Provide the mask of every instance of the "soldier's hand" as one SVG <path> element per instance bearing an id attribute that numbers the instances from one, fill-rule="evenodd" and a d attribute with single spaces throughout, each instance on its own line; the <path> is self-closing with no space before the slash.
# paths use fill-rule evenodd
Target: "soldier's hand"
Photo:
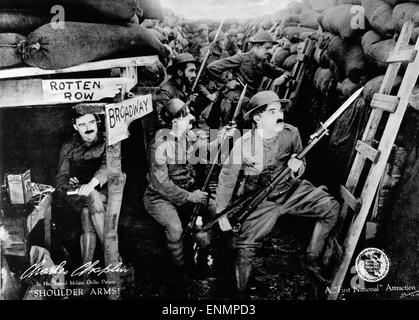
<path id="1" fill-rule="evenodd" d="M 214 94 L 210 94 L 206 96 L 208 99 L 209 100 L 212 102 L 215 102 L 218 96 L 217 93 L 212 93 Z"/>
<path id="2" fill-rule="evenodd" d="M 233 138 L 235 134 L 237 129 L 237 125 L 233 124 L 235 125 L 227 125 L 222 128 L 221 133 L 221 137 L 225 136 L 225 138 L 229 139 Z"/>
<path id="3" fill-rule="evenodd" d="M 229 89 L 233 90 L 240 84 L 235 80 L 231 80 L 231 81 L 227 83 L 226 87 Z"/>
<path id="4" fill-rule="evenodd" d="M 78 194 L 81 196 L 87 196 L 89 195 L 92 190 L 93 192 L 94 186 L 92 184 L 88 183 L 89 184 L 84 184 L 80 186 Z"/>
<path id="5" fill-rule="evenodd" d="M 196 190 L 193 192 L 189 193 L 188 200 L 190 202 L 198 204 L 201 203 L 205 203 L 207 199 L 208 195 L 208 193 L 200 190 Z"/>
<path id="6" fill-rule="evenodd" d="M 227 217 L 228 216 L 222 216 L 218 221 L 219 226 L 222 231 L 225 232 L 233 229 Z"/>
<path id="7" fill-rule="evenodd" d="M 74 189 L 78 188 L 79 184 L 79 179 L 78 181 L 77 177 L 70 177 L 69 184 L 72 189 Z"/>
<path id="8" fill-rule="evenodd" d="M 288 74 L 289 73 L 285 73 L 279 77 L 275 79 L 273 85 L 275 86 L 279 86 L 286 82 L 287 81 L 292 78 L 292 75 Z"/>
<path id="9" fill-rule="evenodd" d="M 256 161 L 255 157 L 244 157 L 243 160 L 243 164 L 248 167 L 254 167 L 256 165 Z"/>
<path id="10" fill-rule="evenodd" d="M 296 156 L 294 153 L 294 156 L 293 154 L 288 162 L 288 166 L 294 173 L 298 173 L 303 164 L 303 162 L 295 157 Z"/>
<path id="11" fill-rule="evenodd" d="M 199 94 L 195 93 L 191 95 L 190 96 L 188 99 L 187 103 L 191 102 L 195 102 L 198 96 L 198 95 Z"/>

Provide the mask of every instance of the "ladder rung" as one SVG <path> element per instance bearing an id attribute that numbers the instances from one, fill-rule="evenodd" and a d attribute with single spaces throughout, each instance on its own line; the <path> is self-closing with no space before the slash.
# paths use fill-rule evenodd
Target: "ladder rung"
<path id="1" fill-rule="evenodd" d="M 410 62 L 414 61 L 416 57 L 417 51 L 416 49 L 404 49 L 406 50 L 394 51 L 389 54 L 388 58 L 386 60 L 387 63 L 409 62 Z"/>
<path id="2" fill-rule="evenodd" d="M 358 139 L 357 144 L 355 149 L 364 157 L 369 159 L 374 163 L 376 163 L 377 162 L 380 155 L 380 151 L 375 149 L 369 145 L 364 142 Z"/>
<path id="3" fill-rule="evenodd" d="M 340 193 L 342 198 L 355 213 L 358 213 L 360 209 L 362 204 L 362 200 L 359 198 L 355 198 L 352 194 L 345 186 L 341 185 L 340 188 Z"/>
<path id="4" fill-rule="evenodd" d="M 401 99 L 397 96 L 383 94 L 377 93 L 373 96 L 372 102 L 371 100 L 370 106 L 374 108 L 378 108 L 389 112 L 394 113 L 400 100 Z"/>

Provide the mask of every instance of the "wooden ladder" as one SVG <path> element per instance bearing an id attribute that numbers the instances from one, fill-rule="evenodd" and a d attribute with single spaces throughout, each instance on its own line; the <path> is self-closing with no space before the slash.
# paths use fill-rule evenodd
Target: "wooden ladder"
<path id="1" fill-rule="evenodd" d="M 372 110 L 365 130 L 362 139 L 357 142 L 356 149 L 357 153 L 345 186 L 341 186 L 341 195 L 344 201 L 341 214 L 345 217 L 350 207 L 353 212 L 354 216 L 344 243 L 344 252 L 341 264 L 336 269 L 331 282 L 331 290 L 327 298 L 329 300 L 337 300 L 340 290 L 333 290 L 341 287 L 359 239 L 372 205 L 394 143 L 409 102 L 409 98 L 419 76 L 419 55 L 416 54 L 419 49 L 419 40 L 414 47 L 408 45 L 413 29 L 413 23 L 408 22 L 404 24 L 395 48 L 386 61 L 389 65 L 379 91 L 373 97 L 371 104 Z M 397 96 L 390 95 L 402 62 L 408 62 L 408 66 L 403 77 Z M 385 124 L 385 128 L 379 140 L 376 136 L 384 112 L 389 114 Z M 363 172 L 367 169 L 366 165 L 371 166 L 363 186 L 359 181 Z M 378 149 L 371 147 L 374 139 L 379 142 Z M 362 189 L 359 197 L 354 196 L 355 190 Z"/>

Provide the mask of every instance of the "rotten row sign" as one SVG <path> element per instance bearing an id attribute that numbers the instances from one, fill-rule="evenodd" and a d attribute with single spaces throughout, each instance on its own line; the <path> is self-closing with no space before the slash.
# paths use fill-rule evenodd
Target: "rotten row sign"
<path id="1" fill-rule="evenodd" d="M 105 106 L 106 122 L 106 126 L 108 138 L 108 145 L 112 145 L 129 137 L 128 127 L 130 123 L 152 112 L 153 108 L 152 103 L 152 94 L 136 96 L 134 98 L 128 99 L 122 102 L 113 104 L 109 104 Z"/>
<path id="2" fill-rule="evenodd" d="M 66 103 L 86 101 L 99 101 L 104 98 L 108 98 L 115 97 L 120 91 L 122 86 L 129 86 L 133 80 L 126 78 L 119 78 L 79 79 L 42 80 L 43 99 L 51 99 L 58 102 Z"/>

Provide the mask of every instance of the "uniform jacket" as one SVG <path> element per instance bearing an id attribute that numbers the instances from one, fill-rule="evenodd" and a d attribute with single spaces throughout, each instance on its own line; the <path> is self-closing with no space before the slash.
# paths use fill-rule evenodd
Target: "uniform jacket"
<path id="1" fill-rule="evenodd" d="M 172 77 L 171 77 L 164 81 L 160 84 L 159 89 L 156 100 L 156 107 L 158 113 L 165 107 L 169 100 L 174 98 L 178 98 L 186 103 L 187 95 L 186 89 L 183 84 L 181 85 L 177 84 Z"/>
<path id="2" fill-rule="evenodd" d="M 57 191 L 64 192 L 69 189 L 69 181 L 70 177 L 77 177 L 81 185 L 82 184 L 86 184 L 94 177 L 99 181 L 101 188 L 107 181 L 107 174 L 108 172 L 106 162 L 106 140 L 105 136 L 99 134 L 95 141 L 89 144 L 82 140 L 82 139 L 78 133 L 73 135 L 71 139 L 64 143 L 61 149 L 59 160 L 58 173 L 56 176 Z"/>
<path id="3" fill-rule="evenodd" d="M 260 187 L 264 186 L 268 180 L 282 169 L 287 163 L 291 155 L 298 153 L 302 150 L 302 145 L 300 135 L 297 128 L 289 124 L 285 124 L 284 129 L 279 132 L 277 136 L 269 140 L 263 139 L 257 131 L 253 130 L 246 133 L 239 139 L 235 143 L 232 151 L 229 157 L 225 162 L 220 173 L 219 177 L 216 200 L 216 209 L 218 213 L 226 208 L 231 202 L 236 185 L 237 179 L 240 171 L 244 169 L 244 183 L 253 190 L 255 186 Z M 292 178 L 289 176 L 281 182 L 273 192 L 282 193 L 289 189 L 292 184 Z M 250 157 L 254 158 L 255 162 L 254 166 L 246 166 L 242 163 Z M 305 170 L 305 160 L 303 160 L 303 165 L 299 172 L 301 175 Z"/>
<path id="4" fill-rule="evenodd" d="M 233 70 L 236 75 L 250 87 L 248 91 L 253 91 L 257 90 L 261 83 L 264 76 L 271 78 L 276 78 L 280 76 L 284 73 L 284 70 L 258 58 L 253 52 L 246 52 L 237 54 L 231 57 L 215 61 L 208 65 L 208 68 L 211 73 L 215 75 L 221 75 L 224 71 Z"/>
<path id="5" fill-rule="evenodd" d="M 172 136 L 158 138 L 150 147 L 150 170 L 147 178 L 149 183 L 148 189 L 153 193 L 157 193 L 163 197 L 179 206 L 187 203 L 189 193 L 197 189 L 195 185 L 195 172 L 192 164 L 188 161 L 191 154 L 199 148 L 205 148 L 206 151 L 214 152 L 218 147 L 218 140 L 214 140 L 214 142 L 208 143 L 202 140 L 198 142 L 198 138 L 192 133 L 180 138 Z"/>

